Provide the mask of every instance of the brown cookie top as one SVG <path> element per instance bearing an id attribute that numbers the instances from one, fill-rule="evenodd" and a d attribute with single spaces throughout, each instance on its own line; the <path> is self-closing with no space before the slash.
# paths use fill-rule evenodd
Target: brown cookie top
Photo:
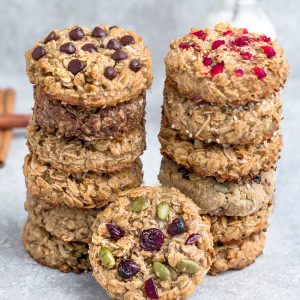
<path id="1" fill-rule="evenodd" d="M 150 87 L 152 79 L 152 63 L 150 54 L 141 37 L 133 32 L 117 27 L 111 27 L 104 25 L 89 29 L 76 26 L 60 30 L 51 31 L 48 36 L 35 43 L 34 47 L 26 52 L 27 73 L 31 82 L 43 88 L 46 93 L 58 99 L 70 104 L 92 107 L 110 105 L 136 98 L 145 90 Z"/>
<path id="2" fill-rule="evenodd" d="M 190 33 L 171 42 L 170 49 L 165 61 L 167 70 L 167 75 L 181 94 L 216 104 L 239 105 L 245 104 L 250 101 L 259 101 L 271 95 L 283 86 L 288 76 L 288 65 L 284 56 L 283 49 L 279 47 L 278 43 L 266 36 L 248 32 L 246 28 L 234 28 L 227 24 L 219 23 L 215 28 L 202 30 L 194 29 Z"/>

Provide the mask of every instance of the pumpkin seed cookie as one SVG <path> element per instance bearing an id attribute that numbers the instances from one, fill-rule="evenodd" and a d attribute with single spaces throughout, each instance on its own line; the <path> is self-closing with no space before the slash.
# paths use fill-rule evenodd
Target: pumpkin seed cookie
<path id="1" fill-rule="evenodd" d="M 254 33 L 249 33 L 247 29 L 234 28 L 227 24 L 219 23 L 215 28 L 202 30 L 194 29 L 190 33 L 171 42 L 169 52 L 165 59 L 167 76 L 179 93 L 193 99 L 201 100 L 219 105 L 244 105 L 252 101 L 259 102 L 278 91 L 284 84 L 288 75 L 288 65 L 284 56 L 283 49 L 279 46 L 277 42 L 272 40 L 267 36 Z"/>
<path id="2" fill-rule="evenodd" d="M 255 262 L 256 258 L 262 254 L 264 249 L 265 241 L 265 235 L 262 231 L 261 233 L 252 235 L 244 240 L 237 241 L 233 241 L 227 244 L 218 243 L 215 245 L 216 257 L 210 270 L 209 271 L 209 275 L 217 275 L 222 272 L 232 269 L 235 270 L 242 269 L 246 267 Z"/>
<path id="3" fill-rule="evenodd" d="M 61 100 L 68 104 L 89 107 L 112 106 L 118 103 L 138 98 L 144 91 L 150 87 L 152 80 L 152 63 L 150 54 L 141 37 L 133 32 L 115 26 L 111 27 L 104 25 L 92 29 L 75 26 L 61 30 L 53 30 L 43 39 L 35 43 L 34 47 L 26 52 L 26 69 L 31 83 L 40 87 L 52 100 Z"/>
<path id="4" fill-rule="evenodd" d="M 86 209 L 70 208 L 66 206 L 52 206 L 43 201 L 34 198 L 28 194 L 25 204 L 25 208 L 28 213 L 29 220 L 35 225 L 44 229 L 52 235 L 63 241 L 68 242 L 75 241 L 80 242 L 89 243 L 91 239 L 91 228 L 96 218 L 97 213 L 99 213 L 100 209 Z"/>
<path id="5" fill-rule="evenodd" d="M 171 161 L 164 158 L 162 160 L 159 178 L 161 184 L 170 187 L 175 187 L 188 197 L 192 199 L 200 208 L 201 214 L 236 216 L 246 216 L 254 213 L 272 201 L 275 187 L 275 175 L 273 170 L 267 172 L 263 172 L 258 176 L 252 179 L 247 179 L 237 182 L 227 182 L 221 183 L 212 177 L 202 177 L 190 172 Z"/>
<path id="6" fill-rule="evenodd" d="M 111 139 L 116 138 L 137 127 L 142 123 L 145 111 L 146 97 L 142 95 L 136 99 L 118 104 L 117 106 L 103 108 L 87 108 L 66 104 L 57 100 L 53 100 L 37 87 L 34 92 L 35 104 L 33 114 L 37 125 L 44 127 L 49 134 L 55 134 L 59 137 L 77 137 L 89 141 L 99 139 Z"/>
<path id="7" fill-rule="evenodd" d="M 204 102 L 192 100 L 180 95 L 171 85 L 166 82 L 164 92 L 163 116 L 166 127 L 170 127 L 191 138 L 206 142 L 215 142 L 221 144 L 256 144 L 260 143 L 264 140 L 271 138 L 273 133 L 278 131 L 281 118 L 281 102 L 277 93 L 272 96 L 259 103 L 249 103 L 243 106 L 238 106 L 234 107 L 228 106 L 216 106 Z"/>
<path id="8" fill-rule="evenodd" d="M 79 273 L 90 270 L 91 268 L 88 257 L 88 244 L 76 242 L 64 242 L 53 236 L 42 228 L 37 226 L 28 220 L 24 226 L 23 237 L 23 243 L 26 250 L 32 257 L 36 261 L 45 266 L 58 269 L 62 272 L 71 272 Z"/>
<path id="9" fill-rule="evenodd" d="M 41 162 L 35 157 L 31 155 L 26 155 L 23 168 L 26 184 L 30 195 L 35 198 L 41 199 L 49 204 L 58 206 L 65 205 L 72 208 L 83 208 L 87 209 L 103 207 L 115 199 L 118 192 L 128 189 L 137 187 L 141 185 L 143 176 L 142 169 L 142 165 L 139 159 L 130 168 L 114 174 L 88 172 L 75 174 L 58 170 L 53 168 L 48 165 Z"/>
<path id="10" fill-rule="evenodd" d="M 78 173 L 86 172 L 90 171 L 110 173 L 117 172 L 130 167 L 138 158 L 143 152 L 145 148 L 145 131 L 143 125 L 139 125 L 134 129 L 113 140 L 109 139 L 101 139 L 89 141 L 85 141 L 77 138 L 60 138 L 53 134 L 49 134 L 44 128 L 37 126 L 32 122 L 27 128 L 28 145 L 30 152 L 37 156 L 41 162 L 51 165 L 53 168 L 67 172 Z"/>
<path id="11" fill-rule="evenodd" d="M 89 251 L 89 255 L 95 278 L 112 299 L 186 299 L 200 283 L 210 267 L 214 253 L 212 239 L 210 232 L 210 223 L 208 219 L 199 215 L 199 208 L 189 199 L 175 189 L 152 187 L 141 187 L 136 189 L 119 193 L 119 198 L 99 214 L 93 227 L 93 233 Z"/>
<path id="12" fill-rule="evenodd" d="M 253 177 L 257 176 L 263 171 L 268 171 L 275 166 L 278 159 L 282 144 L 282 138 L 276 131 L 273 135 L 272 138 L 260 144 L 238 145 L 222 145 L 215 143 L 206 143 L 196 140 L 191 140 L 185 135 L 181 135 L 179 132 L 167 127 L 162 127 L 159 134 L 159 140 L 161 144 L 161 153 L 165 156 L 170 158 L 178 164 L 200 176 L 212 176 L 218 178 L 219 181 L 230 180 L 239 180 L 243 177 Z"/>

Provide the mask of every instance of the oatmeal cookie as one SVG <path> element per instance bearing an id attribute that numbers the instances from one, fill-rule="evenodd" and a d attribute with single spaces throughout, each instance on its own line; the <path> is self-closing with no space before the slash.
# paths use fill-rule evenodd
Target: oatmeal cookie
<path id="1" fill-rule="evenodd" d="M 26 250 L 34 260 L 45 266 L 58 269 L 62 272 L 71 272 L 79 273 L 90 270 L 91 268 L 88 257 L 88 244 L 76 242 L 64 242 L 53 236 L 45 230 L 28 220 L 25 225 L 23 233 L 23 243 Z"/>
<path id="2" fill-rule="evenodd" d="M 161 144 L 161 154 L 170 158 L 180 165 L 200 176 L 212 176 L 217 178 L 221 181 L 228 180 L 239 180 L 243 177 L 254 177 L 258 175 L 263 171 L 268 171 L 274 167 L 279 157 L 282 144 L 282 137 L 276 131 L 273 135 L 271 139 L 265 141 L 260 144 L 238 145 L 222 145 L 215 143 L 204 143 L 198 140 L 189 139 L 186 135 L 182 135 L 177 131 L 170 128 L 162 126 L 159 135 L 159 140 Z"/>
<path id="3" fill-rule="evenodd" d="M 247 105 L 234 107 L 228 106 L 218 106 L 199 101 L 195 101 L 182 96 L 172 87 L 166 81 L 164 92 L 163 114 L 166 127 L 171 127 L 183 134 L 195 139 L 205 142 L 216 142 L 222 144 L 256 144 L 260 143 L 264 140 L 269 139 L 275 131 L 278 131 L 281 118 L 281 102 L 277 93 L 272 96 L 259 103 L 248 103 Z"/>
<path id="4" fill-rule="evenodd" d="M 256 258 L 262 254 L 265 243 L 265 235 L 262 231 L 262 233 L 252 235 L 245 240 L 235 241 L 231 243 L 226 244 L 218 243 L 215 245 L 216 257 L 210 270 L 209 271 L 209 275 L 217 275 L 222 272 L 226 271 L 230 269 L 236 270 L 244 268 L 255 262 Z"/>
<path id="5" fill-rule="evenodd" d="M 91 239 L 91 228 L 100 209 L 88 209 L 70 208 L 66 206 L 52 206 L 41 200 L 34 198 L 28 194 L 25 204 L 25 208 L 28 213 L 29 220 L 35 225 L 44 229 L 52 235 L 65 242 L 77 241 L 78 242 L 89 243 Z"/>
<path id="6" fill-rule="evenodd" d="M 227 24 L 221 23 L 215 26 L 215 28 L 202 30 L 192 29 L 192 32 L 171 42 L 169 52 L 165 59 L 167 76 L 180 93 L 190 98 L 204 101 L 219 105 L 244 105 L 251 101 L 259 102 L 278 91 L 284 84 L 288 75 L 288 65 L 284 56 L 283 49 L 279 46 L 277 42 L 264 35 L 260 35 L 255 33 L 250 33 L 245 29 L 234 28 Z"/>
<path id="7" fill-rule="evenodd" d="M 152 187 L 141 187 L 136 189 L 119 193 L 119 199 L 112 203 L 102 212 L 98 216 L 93 226 L 92 242 L 89 249 L 89 255 L 95 278 L 112 299 L 172 299 L 186 299 L 200 283 L 210 267 L 214 254 L 209 218 L 199 216 L 199 208 L 189 199 L 175 189 Z"/>
<path id="8" fill-rule="evenodd" d="M 159 178 L 161 184 L 170 187 L 175 187 L 188 197 L 190 197 L 200 208 L 201 214 L 207 214 L 223 216 L 246 216 L 254 213 L 269 203 L 273 198 L 275 186 L 275 175 L 273 170 L 267 172 L 263 172 L 258 176 L 252 179 L 243 180 L 238 182 L 229 182 L 219 183 L 214 177 L 201 177 L 189 172 L 185 169 L 177 165 L 171 161 L 164 158 L 162 160 Z"/>
<path id="9" fill-rule="evenodd" d="M 35 43 L 34 47 L 26 52 L 26 69 L 31 83 L 38 86 L 53 99 L 61 100 L 69 104 L 89 107 L 112 106 L 118 103 L 138 98 L 144 91 L 150 87 L 152 80 L 152 63 L 150 54 L 141 37 L 133 32 L 115 26 L 110 28 L 106 24 L 92 29 L 75 26 L 61 30 L 53 30 L 43 39 Z"/>
<path id="10" fill-rule="evenodd" d="M 253 234 L 258 234 L 267 229 L 268 224 L 268 220 L 270 216 L 273 209 L 273 205 L 271 201 L 266 207 L 262 207 L 259 211 L 255 212 L 250 215 L 241 217 L 219 216 L 211 216 L 210 219 L 212 224 L 211 228 L 211 232 L 213 236 L 214 242 L 226 243 L 244 239 L 248 237 Z"/>
<path id="11" fill-rule="evenodd" d="M 101 139 L 90 141 L 86 141 L 76 138 L 59 138 L 54 134 L 50 134 L 43 128 L 35 125 L 35 123 L 31 123 L 27 128 L 28 145 L 30 152 L 38 157 L 41 162 L 51 165 L 53 168 L 67 172 L 77 173 L 81 173 L 90 171 L 99 172 L 111 173 L 120 171 L 131 166 L 143 152 L 145 148 L 145 133 L 144 126 L 140 125 L 131 131 L 124 134 L 115 139 Z"/>
<path id="12" fill-rule="evenodd" d="M 35 104 L 33 112 L 36 124 L 46 128 L 47 133 L 51 134 L 55 134 L 59 137 L 76 137 L 88 141 L 99 139 L 111 139 L 116 138 L 129 131 L 137 127 L 142 123 L 145 112 L 146 96 L 142 95 L 136 99 L 118 104 L 117 106 L 102 108 L 87 108 L 66 104 L 60 101 L 54 100 L 43 92 L 40 88 L 36 87 L 34 93 Z"/>
<path id="13" fill-rule="evenodd" d="M 31 196 L 43 200 L 49 204 L 58 206 L 65 205 L 72 208 L 83 208 L 87 209 L 103 207 L 115 199 L 117 193 L 123 190 L 137 187 L 141 185 L 143 176 L 142 169 L 142 165 L 139 159 L 130 168 L 114 174 L 98 173 L 94 173 L 90 172 L 77 174 L 62 171 L 54 169 L 46 164 L 39 162 L 37 158 L 31 155 L 26 155 L 25 162 L 23 168 L 27 188 Z"/>

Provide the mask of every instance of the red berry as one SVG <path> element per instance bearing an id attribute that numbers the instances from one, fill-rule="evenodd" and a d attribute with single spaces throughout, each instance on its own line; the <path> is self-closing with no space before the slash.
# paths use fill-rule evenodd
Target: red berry
<path id="1" fill-rule="evenodd" d="M 139 238 L 140 240 L 140 244 L 141 246 L 144 250 L 153 252 L 154 251 L 159 251 L 163 245 L 164 241 L 164 237 L 163 232 L 159 229 L 155 228 L 151 228 L 142 231 Z"/>
<path id="2" fill-rule="evenodd" d="M 149 278 L 149 279 L 145 281 L 144 286 L 144 291 L 146 296 L 151 299 L 159 299 L 159 297 L 156 286 L 155 285 L 154 280 L 151 278 Z"/>
<path id="3" fill-rule="evenodd" d="M 136 275 L 140 270 L 140 268 L 136 263 L 129 259 L 125 259 L 120 262 L 118 266 L 118 273 L 121 278 L 125 280 L 128 279 L 129 279 Z"/>
<path id="4" fill-rule="evenodd" d="M 211 72 L 211 76 L 213 76 L 213 77 L 220 73 L 222 73 L 224 70 L 224 61 L 220 62 L 222 63 L 218 63 L 213 66 L 212 67 Z"/>
<path id="5" fill-rule="evenodd" d="M 271 58 L 275 56 L 276 54 L 275 50 L 271 47 L 269 46 L 262 46 L 261 48 L 267 56 L 269 58 Z"/>
<path id="6" fill-rule="evenodd" d="M 112 240 L 117 241 L 125 235 L 125 231 L 120 227 L 118 225 L 112 224 L 106 224 L 107 229 L 110 234 L 110 236 Z"/>
<path id="7" fill-rule="evenodd" d="M 206 56 L 204 57 L 203 58 L 203 62 L 204 66 L 207 66 L 205 67 L 210 66 L 211 66 L 213 62 L 213 61 L 210 57 Z"/>
<path id="8" fill-rule="evenodd" d="M 264 35 L 262 37 L 261 35 L 261 40 L 264 42 L 269 43 L 271 40 L 271 38 Z"/>
<path id="9" fill-rule="evenodd" d="M 244 75 L 244 71 L 241 69 L 236 69 L 235 71 L 235 75 L 238 77 L 242 77 Z"/>
<path id="10" fill-rule="evenodd" d="M 172 236 L 178 235 L 184 233 L 186 231 L 185 226 L 184 220 L 180 218 L 175 218 L 168 226 L 168 230 L 167 228 L 168 233 Z"/>
<path id="11" fill-rule="evenodd" d="M 200 234 L 195 233 L 197 234 L 191 234 L 187 239 L 185 243 L 185 245 L 190 245 L 196 243 L 196 241 L 200 238 Z"/>
<path id="12" fill-rule="evenodd" d="M 226 43 L 225 42 L 224 40 L 217 40 L 213 42 L 212 46 L 212 50 L 214 50 L 218 48 L 222 45 Z"/>
<path id="13" fill-rule="evenodd" d="M 240 47 L 247 46 L 249 44 L 250 40 L 251 39 L 247 36 L 242 36 L 240 37 L 235 39 L 233 43 L 237 46 Z"/>
<path id="14" fill-rule="evenodd" d="M 191 32 L 190 34 L 194 35 L 199 39 L 203 40 L 203 42 L 206 38 L 207 34 L 202 30 L 195 32 Z"/>
<path id="15" fill-rule="evenodd" d="M 256 74 L 258 79 L 262 79 L 267 76 L 267 74 L 263 69 L 258 67 L 254 67 L 253 70 L 255 74 Z"/>
<path id="16" fill-rule="evenodd" d="M 249 34 L 248 29 L 244 28 L 243 30 L 243 34 L 248 34 L 248 32 Z"/>
<path id="17" fill-rule="evenodd" d="M 179 46 L 180 49 L 188 49 L 194 46 L 189 44 L 184 43 L 180 43 Z"/>
<path id="18" fill-rule="evenodd" d="M 252 56 L 251 53 L 247 52 L 243 52 L 242 54 L 241 52 L 241 57 L 242 55 L 243 59 L 247 60 L 251 60 Z"/>
<path id="19" fill-rule="evenodd" d="M 228 30 L 224 32 L 223 35 L 224 36 L 233 34 L 233 31 L 229 30 Z"/>

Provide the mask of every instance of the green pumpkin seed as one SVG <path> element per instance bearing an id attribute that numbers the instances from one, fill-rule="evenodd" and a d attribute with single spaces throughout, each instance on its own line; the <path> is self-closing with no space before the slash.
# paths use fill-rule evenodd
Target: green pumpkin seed
<path id="1" fill-rule="evenodd" d="M 142 197 L 140 197 L 138 198 L 131 203 L 131 207 L 133 211 L 138 212 L 139 212 L 149 207 L 150 203 L 150 200 L 148 198 Z"/>
<path id="2" fill-rule="evenodd" d="M 153 270 L 156 276 L 162 280 L 167 280 L 170 276 L 170 272 L 168 268 L 168 267 L 163 264 L 159 262 L 154 262 L 153 265 Z"/>
<path id="3" fill-rule="evenodd" d="M 216 192 L 220 192 L 225 194 L 229 192 L 227 191 L 229 191 L 227 187 L 221 184 L 216 184 L 214 185 L 214 189 Z"/>
<path id="4" fill-rule="evenodd" d="M 162 202 L 158 205 L 157 210 L 157 215 L 160 220 L 164 220 L 168 217 L 170 209 L 169 206 L 169 204 L 165 202 Z"/>
<path id="5" fill-rule="evenodd" d="M 102 247 L 99 253 L 99 257 L 104 266 L 111 268 L 115 265 L 115 261 L 114 257 L 109 249 L 105 247 Z"/>
<path id="6" fill-rule="evenodd" d="M 190 274 L 194 274 L 198 272 L 200 270 L 200 266 L 195 262 L 191 260 L 186 259 L 181 261 L 177 264 L 177 268 L 182 272 Z"/>

